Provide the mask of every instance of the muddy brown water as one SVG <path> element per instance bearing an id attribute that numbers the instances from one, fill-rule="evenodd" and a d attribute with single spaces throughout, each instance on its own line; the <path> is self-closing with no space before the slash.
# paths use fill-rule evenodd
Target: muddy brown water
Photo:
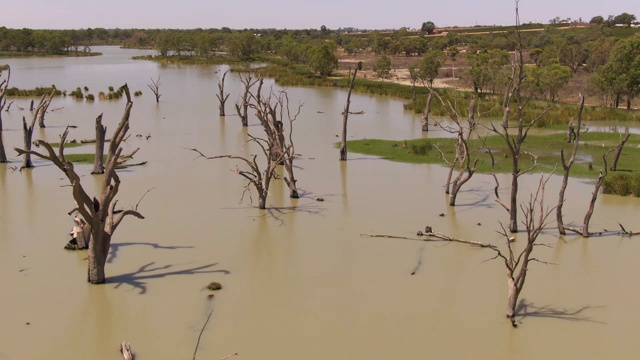
<path id="1" fill-rule="evenodd" d="M 0 309 L 0 359 L 117 359 L 119 342 L 128 341 L 141 359 L 190 359 L 208 313 L 214 312 L 202 335 L 197 358 L 214 359 L 238 352 L 243 359 L 498 359 L 635 358 L 639 350 L 640 314 L 637 310 L 640 241 L 615 235 L 585 239 L 575 236 L 557 238 L 553 220 L 540 241 L 553 246 L 536 249 L 536 258 L 558 265 L 533 264 L 521 297 L 527 307 L 514 330 L 504 317 L 506 302 L 505 270 L 491 252 L 462 245 L 367 237 L 360 234 L 387 234 L 411 237 L 426 225 L 455 237 L 500 244 L 499 221 L 507 222 L 506 213 L 492 200 L 493 179 L 482 174 L 473 178 L 458 197 L 459 206 L 450 209 L 442 188 L 446 173 L 443 167 L 397 163 L 352 153 L 346 163 L 339 162 L 336 150 L 345 91 L 321 88 L 288 88 L 292 106 L 305 103 L 295 126 L 296 151 L 303 155 L 296 163 L 302 198 L 291 200 L 282 180 L 274 182 L 266 211 L 257 210 L 246 198 L 239 204 L 244 185 L 233 171 L 236 164 L 228 160 L 203 160 L 184 148 L 197 148 L 208 154 L 243 153 L 247 134 L 260 131 L 255 124 L 244 130 L 236 116 L 218 117 L 215 80 L 226 67 L 165 66 L 128 59 L 141 52 L 102 47 L 103 57 L 72 59 L 5 59 L 12 67 L 12 86 L 23 88 L 56 84 L 61 90 L 87 86 L 93 94 L 127 82 L 132 90 L 143 90 L 143 96 L 135 98 L 127 149 L 141 148 L 135 159 L 149 161 L 148 165 L 121 171 L 120 205 L 130 208 L 151 187 L 140 208 L 145 220 L 127 219 L 116 232 L 107 269 L 107 284 L 95 287 L 86 283 L 86 253 L 63 251 L 73 221 L 66 213 L 73 207 L 69 188 L 57 168 L 38 160 L 35 169 L 19 172 L 0 164 L 0 277 L 2 305 Z M 406 139 L 443 136 L 437 131 L 422 135 L 419 118 L 402 110 L 402 101 L 383 97 L 353 95 L 352 110 L 366 113 L 350 117 L 349 137 Z M 94 118 L 101 112 L 110 131 L 119 120 L 125 101 L 78 102 L 69 98 L 55 98 L 44 130 L 36 130 L 34 137 L 55 141 L 67 124 L 79 126 L 71 131 L 70 139 L 92 138 Z M 601 195 L 590 228 L 617 230 L 618 222 L 637 232 L 639 199 Z M 567 222 L 581 223 L 592 189 L 590 183 L 572 179 L 564 212 Z M 15 166 L 20 164 L 11 148 L 21 145 L 21 118 L 30 114 L 15 107 L 3 114 L 5 147 Z M 161 103 L 157 105 L 145 84 L 161 75 Z M 228 76 L 229 114 L 240 90 L 236 76 Z M 521 200 L 536 188 L 539 175 L 522 177 Z M 555 202 L 560 181 L 558 176 L 549 182 L 546 201 Z M 88 188 L 96 185 L 88 165 L 78 167 Z M 211 300 L 205 287 L 211 281 L 219 281 L 224 287 Z M 29 99 L 15 99 L 17 105 L 27 108 Z M 68 151 L 92 152 L 93 146 Z M 510 183 L 504 174 L 500 183 Z"/>

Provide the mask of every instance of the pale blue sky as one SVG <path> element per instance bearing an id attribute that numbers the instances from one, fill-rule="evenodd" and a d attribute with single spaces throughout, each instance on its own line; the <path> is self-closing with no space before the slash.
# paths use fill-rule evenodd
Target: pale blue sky
<path id="1" fill-rule="evenodd" d="M 275 0 L 269 1 L 239 0 L 13 0 L 2 0 L 0 11 L 0 26 L 11 28 L 60 29 L 75 29 L 91 27 L 118 28 L 214 28 L 229 27 L 233 29 L 252 28 L 265 28 L 294 29 L 317 28 L 324 24 L 331 29 L 342 27 L 354 27 L 366 29 L 398 28 L 402 27 L 419 28 L 422 22 L 431 20 L 438 26 L 467 25 L 509 25 L 514 23 L 514 0 L 371 0 L 365 1 L 331 0 Z M 607 16 L 628 12 L 640 17 L 640 0 L 520 0 L 521 21 L 525 23 L 530 21 L 546 23 L 556 17 L 588 20 L 597 15 Z"/>

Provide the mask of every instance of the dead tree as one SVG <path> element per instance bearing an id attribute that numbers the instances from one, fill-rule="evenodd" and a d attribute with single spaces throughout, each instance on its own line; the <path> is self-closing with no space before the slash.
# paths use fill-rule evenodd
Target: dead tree
<path id="1" fill-rule="evenodd" d="M 39 103 L 32 117 L 31 121 L 28 125 L 25 117 L 23 115 L 23 132 L 24 150 L 28 150 L 24 153 L 23 162 L 21 169 L 28 168 L 32 168 L 33 164 L 31 160 L 31 154 L 29 150 L 31 150 L 32 142 L 32 137 L 35 124 L 36 120 L 40 118 L 40 114 L 43 110 L 46 102 L 47 96 L 46 92 L 41 98 Z"/>
<path id="2" fill-rule="evenodd" d="M 225 94 L 224 90 L 225 78 L 229 70 L 228 70 L 223 73 L 222 77 L 218 82 L 217 86 L 218 84 L 219 93 L 217 94 L 216 95 L 219 101 L 219 116 L 225 116 L 225 104 L 230 94 L 228 92 L 225 96 Z"/>
<path id="3" fill-rule="evenodd" d="M 568 125 L 567 134 L 567 140 L 566 138 L 567 143 L 571 143 L 576 140 L 577 135 L 576 132 L 574 125 L 574 121 L 572 120 L 571 120 Z M 581 95 L 580 95 L 581 97 L 583 96 Z"/>
<path id="4" fill-rule="evenodd" d="M 518 223 L 517 219 L 518 207 L 517 195 L 518 193 L 518 181 L 520 176 L 532 170 L 535 165 L 525 170 L 521 170 L 519 161 L 521 156 L 526 153 L 522 147 L 530 130 L 546 113 L 550 108 L 546 109 L 529 123 L 524 122 L 523 110 L 528 102 L 522 95 L 521 88 L 526 79 L 526 73 L 524 68 L 523 51 L 523 47 L 520 29 L 520 22 L 518 10 L 518 0 L 516 0 L 516 33 L 517 37 L 516 48 L 516 60 L 512 67 L 512 75 L 506 89 L 503 104 L 503 122 L 497 128 L 494 123 L 490 123 L 489 130 L 503 138 L 507 147 L 512 164 L 511 171 L 511 186 L 510 203 L 507 207 L 499 198 L 497 199 L 510 215 L 509 226 L 509 231 L 514 232 L 518 232 Z M 517 125 L 515 134 L 511 134 L 508 130 L 509 126 L 508 122 L 510 110 L 510 104 L 514 101 L 517 108 Z"/>
<path id="5" fill-rule="evenodd" d="M 446 104 L 442 98 L 434 91 L 432 92 L 448 112 L 450 118 L 453 122 L 455 126 L 445 126 L 441 121 L 435 124 L 445 131 L 456 135 L 457 139 L 455 146 L 456 149 L 454 161 L 448 161 L 440 148 L 436 146 L 441 155 L 442 159 L 448 164 L 449 170 L 445 186 L 445 193 L 450 194 L 449 205 L 455 206 L 457 195 L 464 184 L 469 181 L 474 174 L 478 167 L 479 159 L 472 160 L 469 144 L 472 134 L 475 130 L 477 123 L 474 116 L 475 112 L 475 97 L 472 98 L 469 104 L 469 110 L 467 121 L 467 127 L 463 126 L 458 113 L 450 103 Z M 458 172 L 455 178 L 453 178 L 453 172 L 458 167 Z"/>
<path id="6" fill-rule="evenodd" d="M 159 91 L 161 85 L 160 81 L 160 77 L 159 75 L 156 81 L 152 78 L 150 79 L 152 83 L 147 85 L 154 95 L 157 103 L 159 103 L 159 98 L 160 100 L 161 95 Z"/>
<path id="7" fill-rule="evenodd" d="M 290 198 L 299 198 L 299 194 L 297 188 L 297 179 L 295 179 L 293 161 L 300 155 L 296 154 L 293 139 L 293 124 L 299 115 L 303 104 L 299 105 L 295 114 L 290 111 L 288 95 L 286 92 L 281 92 L 276 100 L 279 106 L 280 111 L 279 115 L 281 119 L 275 122 L 280 125 L 276 127 L 278 142 L 278 146 L 283 152 L 281 155 L 283 164 L 288 176 L 284 176 L 284 180 L 290 191 Z M 288 140 L 284 138 L 284 123 L 285 111 L 289 126 Z"/>
<path id="8" fill-rule="evenodd" d="M 563 221 L 563 215 L 562 211 L 565 200 L 565 192 L 568 185 L 568 181 L 570 170 L 575 161 L 579 145 L 580 138 L 582 134 L 581 128 L 582 124 L 582 116 L 585 98 L 580 93 L 581 101 L 577 123 L 577 130 L 570 131 L 568 135 L 569 139 L 573 137 L 573 148 L 569 160 L 565 162 L 564 150 L 561 148 L 561 163 L 564 171 L 563 174 L 563 180 L 560 188 L 558 204 L 556 208 L 556 214 L 557 224 L 560 235 L 566 235 L 565 227 Z M 573 130 L 573 119 L 568 127 Z"/>
<path id="9" fill-rule="evenodd" d="M 0 82 L 0 133 L 3 129 L 2 116 L 2 111 L 6 105 L 7 100 L 6 96 L 6 92 L 8 88 L 10 80 L 11 70 L 9 64 L 0 66 L 0 76 L 2 76 L 2 72 L 6 69 L 7 73 L 6 78 Z M 0 148 L 0 151 L 3 151 L 3 148 Z"/>
<path id="10" fill-rule="evenodd" d="M 422 127 L 422 131 L 429 131 L 429 118 L 431 107 L 432 99 L 434 91 L 432 88 L 429 88 L 429 92 L 427 98 L 426 105 L 422 115 L 421 121 Z"/>
<path id="11" fill-rule="evenodd" d="M 2 129 L 3 131 L 2 116 L 2 111 L 7 102 L 6 95 L 6 91 L 9 85 L 10 77 L 10 68 L 8 64 L 4 66 L 0 66 L 0 77 L 2 74 L 2 70 L 5 69 L 7 70 L 7 74 L 6 79 L 3 79 L 0 83 L 0 163 L 4 163 L 8 162 L 8 161 L 4 147 L 3 140 Z"/>
<path id="12" fill-rule="evenodd" d="M 248 134 L 248 142 L 257 145 L 262 152 L 261 161 L 257 161 L 259 156 L 254 154 L 246 157 L 237 155 L 206 156 L 197 149 L 190 149 L 206 159 L 214 159 L 227 158 L 241 161 L 247 166 L 248 170 L 236 167 L 235 172 L 247 180 L 241 201 L 247 192 L 251 195 L 252 186 L 258 194 L 258 209 L 265 209 L 271 181 L 276 177 L 276 169 L 279 164 L 284 164 L 289 176 L 287 183 L 291 192 L 291 198 L 297 196 L 296 180 L 293 174 L 293 167 L 292 162 L 295 155 L 293 149 L 293 143 L 286 143 L 283 135 L 282 124 L 283 107 L 288 109 L 288 99 L 283 94 L 272 103 L 272 94 L 266 100 L 254 95 L 249 96 L 256 101 L 250 105 L 256 112 L 257 117 L 267 137 L 260 137 Z M 287 115 L 291 127 L 300 111 L 301 104 L 295 116 Z M 263 159 L 264 165 L 260 165 Z M 291 140 L 291 129 L 289 135 Z"/>
<path id="13" fill-rule="evenodd" d="M 102 120 L 103 114 L 100 114 L 96 119 L 95 129 L 96 131 L 96 142 L 95 153 L 94 166 L 91 174 L 104 174 L 104 167 L 103 160 L 106 131 L 107 127 L 102 124 Z"/>
<path id="14" fill-rule="evenodd" d="M 587 213 L 585 215 L 582 226 L 581 228 L 572 227 L 563 225 L 564 229 L 570 231 L 577 233 L 584 237 L 588 237 L 592 234 L 589 231 L 589 223 L 594 211 L 596 201 L 601 188 L 608 173 L 607 170 L 607 160 L 608 154 L 614 149 L 611 149 L 603 155 L 603 169 L 600 171 L 598 179 L 596 181 Z"/>
<path id="15" fill-rule="evenodd" d="M 627 131 L 626 135 L 616 147 L 614 151 L 615 151 L 615 153 L 613 161 L 611 166 L 609 170 L 613 171 L 617 171 L 617 166 L 623 147 L 625 144 L 629 139 L 631 134 Z"/>
<path id="16" fill-rule="evenodd" d="M 506 229 L 502 227 L 502 233 L 506 239 L 507 247 L 507 253 L 505 254 L 496 247 L 488 247 L 497 253 L 495 257 L 503 260 L 507 273 L 507 283 L 508 287 L 507 308 L 506 316 L 511 320 L 512 326 L 517 327 L 515 320 L 517 302 L 525 283 L 531 262 L 539 262 L 548 264 L 531 256 L 535 247 L 542 244 L 536 243 L 538 237 L 546 225 L 546 221 L 553 209 L 544 208 L 544 196 L 545 186 L 550 177 L 541 177 L 536 195 L 531 194 L 528 202 L 521 207 L 524 214 L 524 223 L 527 233 L 527 241 L 523 250 L 517 254 L 514 251 L 514 246 Z"/>
<path id="17" fill-rule="evenodd" d="M 38 121 L 39 128 L 45 128 L 45 116 L 48 109 L 52 101 L 55 94 L 56 90 L 55 86 L 53 86 L 48 96 L 43 97 L 43 100 L 41 100 L 41 105 L 38 106 L 41 107 L 41 108 L 39 112 Z"/>
<path id="18" fill-rule="evenodd" d="M 340 161 L 347 161 L 347 129 L 349 110 L 351 98 L 352 91 L 354 87 L 357 74 L 358 70 L 362 69 L 362 64 L 363 63 L 359 62 L 353 73 L 349 72 L 349 84 L 346 102 L 344 110 L 342 114 L 343 116 L 343 122 L 341 142 L 340 153 Z"/>
<path id="19" fill-rule="evenodd" d="M 250 72 L 247 72 L 247 75 L 243 77 L 241 73 L 239 75 L 241 83 L 242 81 L 244 91 L 243 92 L 240 101 L 240 103 L 236 103 L 235 106 L 237 113 L 240 118 L 242 126 L 248 126 L 248 109 L 250 105 L 250 89 L 260 80 L 260 88 L 262 84 L 262 77 L 254 80 Z M 259 91 L 258 92 L 258 98 L 259 96 Z"/>
<path id="20" fill-rule="evenodd" d="M 122 152 L 121 144 L 129 129 L 129 119 L 132 106 L 131 96 L 127 84 L 122 87 L 127 99 L 127 103 L 121 120 L 114 133 L 109 147 L 104 177 L 98 195 L 92 198 L 82 186 L 80 177 L 76 172 L 72 163 L 65 160 L 64 149 L 69 129 L 68 127 L 62 135 L 57 155 L 49 142 L 38 140 L 33 143 L 38 147 L 43 146 L 47 153 L 42 153 L 27 149 L 14 148 L 20 154 L 31 154 L 51 162 L 61 170 L 70 181 L 73 197 L 77 205 L 72 211 L 77 211 L 90 229 L 90 234 L 88 256 L 88 282 L 95 284 L 105 283 L 105 265 L 112 237 L 124 218 L 130 215 L 141 219 L 145 219 L 137 210 L 140 200 L 134 209 L 116 210 L 117 200 L 115 199 L 120 187 L 120 179 L 116 171 L 117 161 Z"/>

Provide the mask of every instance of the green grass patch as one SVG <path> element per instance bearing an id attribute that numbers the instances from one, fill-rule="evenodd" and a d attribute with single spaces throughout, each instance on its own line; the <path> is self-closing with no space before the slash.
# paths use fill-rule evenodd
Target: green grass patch
<path id="1" fill-rule="evenodd" d="M 611 194 L 625 196 L 631 196 L 640 197 L 640 174 L 636 173 L 632 174 L 626 173 L 617 173 L 606 177 L 603 186 L 603 192 L 606 194 Z"/>
<path id="2" fill-rule="evenodd" d="M 455 156 L 455 138 L 436 138 L 434 139 L 418 139 L 403 141 L 397 141 L 374 139 L 353 140 L 348 142 L 348 150 L 352 152 L 382 157 L 389 160 L 409 163 L 440 164 L 445 164 L 438 150 L 439 148 L 450 162 Z M 617 144 L 620 140 L 620 134 L 588 132 L 582 135 L 580 147 L 574 164 L 571 170 L 571 176 L 585 178 L 596 178 L 603 166 L 602 155 Z M 566 134 L 563 132 L 543 135 L 528 135 L 522 150 L 538 155 L 538 165 L 534 172 L 551 172 L 557 164 L 560 169 L 555 172 L 560 174 L 561 168 L 560 152 L 563 148 L 568 160 L 573 144 L 567 143 L 565 139 Z M 640 135 L 632 135 L 624 147 L 622 155 L 618 164 L 618 169 L 628 174 L 640 174 Z M 499 173 L 511 173 L 511 161 L 509 152 L 503 139 L 498 136 L 490 136 L 485 140 L 495 159 L 495 170 Z M 476 137 L 470 143 L 473 158 L 480 158 L 479 173 L 491 173 L 491 161 L 488 151 Z M 531 156 L 521 155 L 520 168 L 525 169 L 531 165 Z M 613 154 L 609 158 L 610 165 Z"/>
<path id="3" fill-rule="evenodd" d="M 65 145 L 65 149 L 68 148 L 73 148 L 88 145 L 92 145 L 91 143 L 87 144 L 82 143 L 78 142 L 67 142 Z M 55 149 L 59 148 L 60 143 L 54 142 L 49 144 Z"/>
<path id="4" fill-rule="evenodd" d="M 69 161 L 75 163 L 89 164 L 93 164 L 95 160 L 95 154 L 66 154 L 65 157 L 66 161 Z M 104 158 L 105 162 L 106 160 L 106 155 Z"/>

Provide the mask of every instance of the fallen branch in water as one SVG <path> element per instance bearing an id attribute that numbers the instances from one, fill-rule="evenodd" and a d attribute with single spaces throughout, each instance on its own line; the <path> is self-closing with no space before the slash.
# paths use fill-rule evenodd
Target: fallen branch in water
<path id="1" fill-rule="evenodd" d="M 429 232 L 423 233 L 419 232 L 425 237 L 419 238 L 414 238 L 382 234 L 361 234 L 361 236 L 383 238 L 404 239 L 408 240 L 423 241 L 439 241 L 456 242 L 476 246 L 483 248 L 489 248 L 496 249 L 496 246 L 491 244 L 487 244 L 479 242 L 466 240 L 457 239 L 438 232 Z"/>
<path id="2" fill-rule="evenodd" d="M 627 231 L 622 224 L 619 223 L 619 225 L 622 231 L 621 235 L 630 236 L 636 235 L 640 234 L 640 232 Z"/>
<path id="3" fill-rule="evenodd" d="M 202 335 L 210 319 L 213 312 L 213 309 L 212 309 L 207 318 L 200 332 L 195 348 L 193 356 L 193 360 L 196 360 L 196 355 Z"/>
<path id="4" fill-rule="evenodd" d="M 225 360 L 234 356 L 238 356 L 240 354 L 236 352 L 234 353 L 233 353 L 225 357 L 221 358 L 221 360 Z"/>

